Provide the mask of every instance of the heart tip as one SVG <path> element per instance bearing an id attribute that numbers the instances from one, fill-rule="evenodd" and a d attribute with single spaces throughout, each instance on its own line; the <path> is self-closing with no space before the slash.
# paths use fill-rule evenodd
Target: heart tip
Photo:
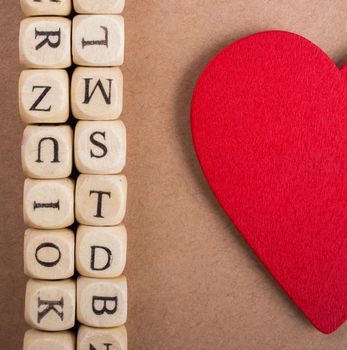
<path id="1" fill-rule="evenodd" d="M 327 324 L 325 321 L 324 324 L 323 324 L 319 322 L 317 323 L 311 320 L 312 325 L 320 332 L 325 335 L 329 335 L 337 331 L 344 322 L 344 321 L 338 324 Z"/>

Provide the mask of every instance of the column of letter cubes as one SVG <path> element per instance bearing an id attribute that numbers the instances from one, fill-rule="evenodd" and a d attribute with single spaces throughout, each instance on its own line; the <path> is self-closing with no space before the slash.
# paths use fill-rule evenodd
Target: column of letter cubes
<path id="1" fill-rule="evenodd" d="M 127 283 L 123 273 L 126 259 L 127 232 L 122 222 L 126 212 L 127 180 L 123 173 L 126 157 L 126 131 L 123 122 L 119 120 L 123 105 L 123 76 L 119 67 L 124 61 L 124 20 L 120 14 L 124 7 L 124 0 L 21 0 L 21 6 L 27 18 L 21 22 L 19 47 L 20 61 L 26 67 L 19 78 L 19 115 L 27 125 L 24 131 L 22 145 L 22 161 L 23 171 L 27 178 L 24 185 L 23 205 L 24 221 L 29 226 L 24 236 L 24 271 L 30 278 L 26 290 L 25 319 L 32 329 L 25 333 L 23 350 L 56 349 L 78 349 L 93 350 L 114 348 L 122 350 L 127 348 L 127 333 L 124 326 L 127 316 Z M 70 329 L 74 327 L 76 315 L 81 324 L 76 340 Z M 79 174 L 76 183 L 70 178 L 73 167 L 73 157 Z M 70 111 L 78 121 L 74 131 L 68 123 Z M 70 77 L 64 69 L 71 66 L 72 62 L 78 66 Z M 72 4 L 78 14 L 72 20 L 64 17 L 71 13 Z M 75 235 L 70 228 L 76 218 L 79 226 Z M 75 265 L 80 275 L 77 282 L 71 278 L 75 272 Z"/>
<path id="2" fill-rule="evenodd" d="M 75 326 L 76 302 L 76 281 L 72 279 L 75 269 L 75 235 L 68 227 L 74 223 L 74 199 L 75 183 L 70 178 L 73 162 L 73 129 L 66 123 L 69 117 L 70 104 L 69 99 L 70 81 L 68 73 L 64 69 L 71 65 L 71 33 L 72 23 L 70 19 L 63 17 L 70 14 L 72 7 L 71 0 L 21 0 L 23 12 L 29 17 L 21 21 L 19 42 L 20 60 L 25 68 L 21 74 L 19 81 L 19 108 L 20 116 L 27 125 L 24 131 L 22 145 L 22 164 L 26 178 L 24 186 L 23 205 L 24 221 L 30 228 L 26 230 L 24 237 L 24 271 L 31 279 L 27 282 L 25 301 L 25 319 L 33 329 L 26 332 L 24 339 L 24 350 L 57 349 L 70 350 L 75 349 L 75 335 L 69 330 Z"/>
<path id="3" fill-rule="evenodd" d="M 74 141 L 74 156 L 76 168 L 80 173 L 76 182 L 75 201 L 76 220 L 79 224 L 76 235 L 76 267 L 80 276 L 77 281 L 77 319 L 81 324 L 77 337 L 77 350 L 103 349 L 116 349 L 123 350 L 127 348 L 127 334 L 124 325 L 127 318 L 127 279 L 122 275 L 126 260 L 127 232 L 122 222 L 126 213 L 127 190 L 127 179 L 122 173 L 126 159 L 126 130 L 122 121 L 118 119 L 122 113 L 123 103 L 123 76 L 120 67 L 124 59 L 124 19 L 120 14 L 124 6 L 124 0 L 74 0 L 74 6 L 77 13 L 73 20 L 72 33 L 72 54 L 74 63 L 78 66 L 73 72 L 71 84 L 71 108 L 73 116 L 78 120 L 75 130 Z"/>

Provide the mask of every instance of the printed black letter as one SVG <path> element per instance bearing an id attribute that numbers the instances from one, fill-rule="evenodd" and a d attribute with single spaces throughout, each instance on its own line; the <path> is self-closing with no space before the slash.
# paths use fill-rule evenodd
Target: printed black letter
<path id="1" fill-rule="evenodd" d="M 100 26 L 100 28 L 102 28 L 105 34 L 105 39 L 101 40 L 94 40 L 86 41 L 85 38 L 82 38 L 82 47 L 84 50 L 85 46 L 95 45 L 99 45 L 101 46 L 103 45 L 107 47 L 108 49 L 108 28 L 104 26 Z"/>
<path id="2" fill-rule="evenodd" d="M 41 300 L 39 296 L 38 298 L 38 307 L 39 309 L 42 305 L 47 306 L 44 310 L 38 312 L 37 318 L 37 322 L 40 323 L 43 318 L 51 311 L 54 311 L 60 318 L 63 322 L 64 312 L 63 313 L 64 304 L 64 300 L 62 297 L 60 300 L 56 301 Z M 62 311 L 60 313 L 56 308 L 56 306 L 60 307 Z"/>
<path id="3" fill-rule="evenodd" d="M 91 269 L 95 271 L 101 271 L 105 270 L 110 267 L 112 260 L 113 259 L 111 250 L 109 248 L 102 246 L 91 246 Z M 96 251 L 97 249 L 102 250 L 107 254 L 107 262 L 101 267 L 96 267 L 95 265 L 96 255 Z"/>
<path id="4" fill-rule="evenodd" d="M 95 191 L 90 191 L 90 197 L 92 194 L 96 194 L 98 195 L 97 206 L 97 211 L 95 216 L 93 217 L 104 218 L 104 216 L 102 216 L 102 201 L 103 195 L 107 195 L 110 199 L 111 197 L 111 192 Z"/>
<path id="5" fill-rule="evenodd" d="M 29 110 L 32 111 L 40 111 L 47 112 L 51 111 L 51 106 L 50 106 L 47 108 L 37 108 L 38 106 L 42 101 L 48 93 L 52 88 L 53 87 L 47 86 L 33 86 L 32 91 L 33 93 L 35 90 L 36 89 L 43 89 L 42 93 L 41 94 L 30 108 Z"/>
<path id="6" fill-rule="evenodd" d="M 104 343 L 103 345 L 105 346 L 105 350 L 110 350 L 110 346 L 114 345 L 110 343 Z M 88 344 L 90 345 L 90 349 L 88 350 L 99 350 L 97 349 L 91 344 Z"/>
<path id="7" fill-rule="evenodd" d="M 59 146 L 58 142 L 55 138 L 51 137 L 46 137 L 41 139 L 38 145 L 38 157 L 36 161 L 35 162 L 39 163 L 43 163 L 43 161 L 41 159 L 41 147 L 43 142 L 46 141 L 52 141 L 53 145 L 53 161 L 52 159 L 51 163 L 59 163 Z"/>
<path id="8" fill-rule="evenodd" d="M 97 82 L 95 86 L 91 92 L 90 91 L 90 83 L 92 79 L 93 78 L 84 78 L 85 84 L 85 98 L 83 102 L 83 104 L 89 104 L 97 88 L 99 88 L 104 99 L 107 105 L 111 105 L 111 97 L 112 79 L 106 79 L 108 82 L 108 95 L 100 79 Z"/>
<path id="9" fill-rule="evenodd" d="M 96 140 L 95 137 L 97 135 L 101 135 L 105 141 L 106 139 L 106 132 L 97 131 L 93 133 L 92 133 L 90 137 L 90 142 L 101 149 L 103 151 L 102 154 L 98 155 L 93 152 L 93 150 L 90 150 L 90 157 L 93 158 L 101 158 L 105 157 L 108 151 L 106 146 L 102 143 Z"/>
<path id="10" fill-rule="evenodd" d="M 117 310 L 118 304 L 118 297 L 107 297 L 97 296 L 93 296 L 92 302 L 92 306 L 93 312 L 97 315 L 101 315 L 105 313 L 109 315 L 110 315 L 114 314 Z M 95 305 L 97 301 L 101 301 L 103 302 L 103 306 L 101 309 L 97 309 Z M 108 309 L 107 306 L 107 302 L 111 302 L 115 304 L 114 305 L 112 309 Z"/>
<path id="11" fill-rule="evenodd" d="M 34 212 L 37 209 L 45 208 L 49 208 L 56 209 L 60 210 L 60 204 L 59 199 L 58 201 L 54 203 L 55 202 L 47 203 L 38 203 L 35 201 L 34 200 L 33 206 Z"/>
<path id="12" fill-rule="evenodd" d="M 35 39 L 40 36 L 44 36 L 45 38 L 34 48 L 37 50 L 38 50 L 47 44 L 52 48 L 56 48 L 60 46 L 61 40 L 61 31 L 60 27 L 58 31 L 38 31 L 36 27 L 35 29 Z M 54 42 L 50 41 L 50 37 L 56 38 L 56 41 Z"/>
<path id="13" fill-rule="evenodd" d="M 57 265 L 61 258 L 61 252 L 58 246 L 53 243 L 49 242 L 45 242 L 47 243 L 43 243 L 38 246 L 35 252 L 35 257 L 37 262 L 42 265 L 46 267 L 52 267 L 56 265 Z M 43 248 L 52 248 L 56 250 L 58 254 L 58 256 L 56 260 L 52 261 L 44 261 L 39 258 L 39 253 L 41 249 L 45 249 Z"/>

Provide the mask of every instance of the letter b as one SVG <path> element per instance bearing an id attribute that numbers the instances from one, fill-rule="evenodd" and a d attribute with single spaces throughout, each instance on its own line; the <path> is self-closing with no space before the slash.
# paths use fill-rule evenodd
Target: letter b
<path id="1" fill-rule="evenodd" d="M 77 319 L 83 324 L 91 327 L 104 328 L 115 327 L 125 324 L 127 317 L 127 285 L 125 277 L 120 277 L 112 279 L 98 279 L 83 277 L 79 277 L 77 283 Z"/>

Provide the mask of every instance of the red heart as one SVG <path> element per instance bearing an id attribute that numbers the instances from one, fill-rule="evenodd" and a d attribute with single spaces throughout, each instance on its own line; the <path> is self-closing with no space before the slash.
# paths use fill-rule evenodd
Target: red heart
<path id="1" fill-rule="evenodd" d="M 196 151 L 204 173 L 219 202 L 246 240 L 274 277 L 317 329 L 325 333 L 330 333 L 337 329 L 347 318 L 347 145 L 347 68 L 340 70 L 323 51 L 306 39 L 288 32 L 272 31 L 253 35 L 236 42 L 219 53 L 209 64 L 199 79 L 192 102 L 192 130 Z"/>

